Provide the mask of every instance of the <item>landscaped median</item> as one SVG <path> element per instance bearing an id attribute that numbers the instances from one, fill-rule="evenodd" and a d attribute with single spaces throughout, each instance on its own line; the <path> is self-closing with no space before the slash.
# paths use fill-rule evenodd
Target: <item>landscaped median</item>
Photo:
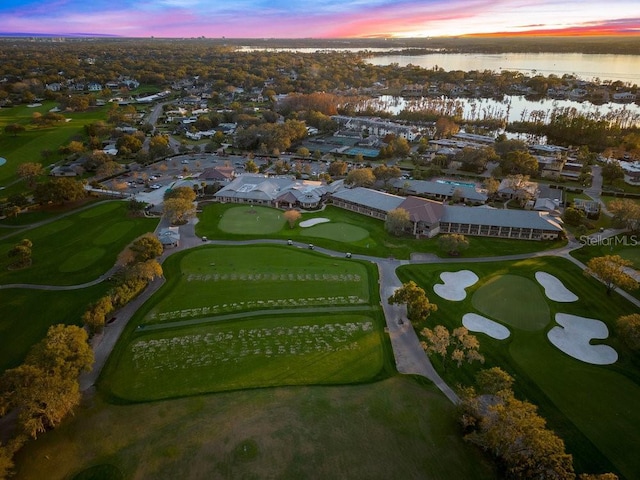
<path id="1" fill-rule="evenodd" d="M 146 401 L 201 393 L 269 386 L 360 383 L 381 378 L 393 370 L 389 344 L 384 332 L 384 320 L 379 304 L 376 269 L 370 263 L 332 258 L 304 249 L 286 246 L 257 245 L 237 247 L 206 246 L 174 254 L 163 264 L 167 283 L 145 306 L 132 321 L 119 343 L 101 379 L 101 384 L 112 395 L 124 401 Z"/>

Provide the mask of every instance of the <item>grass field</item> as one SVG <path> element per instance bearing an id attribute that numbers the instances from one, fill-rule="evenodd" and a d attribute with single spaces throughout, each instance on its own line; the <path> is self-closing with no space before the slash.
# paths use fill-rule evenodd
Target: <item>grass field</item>
<path id="1" fill-rule="evenodd" d="M 416 265 L 400 267 L 399 273 L 403 282 L 412 279 L 425 288 L 429 296 L 440 308 L 429 317 L 429 325 L 442 324 L 452 327 L 460 326 L 462 315 L 468 312 L 480 313 L 493 307 L 486 300 L 481 304 L 482 310 L 475 307 L 480 297 L 485 294 L 490 298 L 494 291 L 490 284 L 506 278 L 512 283 L 517 276 L 527 281 L 530 289 L 536 288 L 544 301 L 543 290 L 534 279 L 535 271 L 545 271 L 561 279 L 565 286 L 580 298 L 576 303 L 561 303 L 545 300 L 549 312 L 546 326 L 533 330 L 510 327 L 511 335 L 508 340 L 499 341 L 482 334 L 478 335 L 486 362 L 482 368 L 498 365 L 516 377 L 516 394 L 539 406 L 541 414 L 548 420 L 549 424 L 566 442 L 568 451 L 574 455 L 577 472 L 613 471 L 632 479 L 640 469 L 640 458 L 627 446 L 640 444 L 640 413 L 635 406 L 640 398 L 640 368 L 635 357 L 629 352 L 616 336 L 613 326 L 618 316 L 635 312 L 634 306 L 617 295 L 607 296 L 604 287 L 593 279 L 583 276 L 580 270 L 568 261 L 556 258 L 537 258 L 519 262 L 475 263 L 456 264 L 454 269 L 446 265 Z M 552 346 L 545 334 L 556 323 L 552 320 L 557 312 L 572 314 L 602 320 L 609 326 L 610 338 L 602 342 L 614 347 L 621 357 L 617 363 L 606 367 L 590 365 L 574 359 Z M 467 289 L 467 298 L 459 302 L 445 301 L 432 292 L 431 285 L 438 283 L 440 272 L 461 270 L 468 269 L 480 276 L 480 281 Z M 473 375 L 481 366 L 470 366 L 442 371 L 438 358 L 432 359 L 450 385 L 472 383 Z M 515 316 L 528 314 L 533 299 L 530 292 L 511 297 L 511 303 L 503 312 L 511 310 Z"/>
<path id="2" fill-rule="evenodd" d="M 454 419 L 454 407 L 435 387 L 422 385 L 409 378 L 395 377 L 375 383 L 334 387 L 297 387 L 248 390 L 129 405 L 107 404 L 97 395 L 59 428 L 40 437 L 37 442 L 31 442 L 19 453 L 17 479 L 47 478 L 51 480 L 66 480 L 93 465 L 112 465 L 123 473 L 123 478 L 198 479 L 278 478 L 282 480 L 308 478 L 337 478 L 383 480 L 390 478 L 444 480 L 487 480 L 498 478 L 478 450 L 461 439 L 458 426 Z"/>
<path id="3" fill-rule="evenodd" d="M 84 126 L 99 120 L 105 120 L 105 107 L 94 108 L 85 112 L 69 113 L 63 113 L 69 121 L 60 123 L 50 127 L 35 127 L 30 124 L 33 114 L 37 112 L 44 114 L 56 106 L 55 102 L 44 102 L 42 106 L 31 108 L 24 106 L 0 109 L 0 128 L 4 128 L 7 124 L 17 123 L 25 126 L 26 130 L 16 136 L 6 135 L 0 135 L 0 148 L 1 156 L 7 159 L 7 163 L 0 167 L 0 185 L 5 185 L 16 178 L 16 170 L 19 165 L 25 162 L 41 162 L 45 166 L 62 158 L 58 153 L 59 147 L 70 142 L 75 137 L 84 135 Z M 46 149 L 53 153 L 45 162 L 41 154 Z M 15 193 L 10 188 L 1 195 Z"/>
<path id="4" fill-rule="evenodd" d="M 88 305 L 104 294 L 111 285 L 104 284 L 80 290 L 64 291 L 49 291 L 18 289 L 0 289 L 0 373 L 6 369 L 15 367 L 23 361 L 30 347 L 45 337 L 47 330 L 51 325 L 59 323 L 81 325 L 81 317 Z"/>
<path id="5" fill-rule="evenodd" d="M 232 222 L 251 223 L 244 211 L 256 207 L 214 203 L 204 207 L 196 227 L 196 234 L 213 239 L 241 240 L 255 238 L 291 239 L 297 241 L 317 244 L 334 250 L 375 256 L 408 259 L 412 253 L 418 252 L 445 255 L 439 250 L 436 239 L 418 239 L 407 237 L 395 237 L 388 234 L 385 230 L 383 221 L 328 205 L 323 211 L 303 214 L 301 221 L 317 218 L 328 218 L 330 222 L 304 228 L 297 225 L 292 229 L 277 218 L 283 212 L 271 209 L 276 218 L 267 232 L 267 227 L 259 225 L 266 217 L 260 214 L 260 221 L 253 220 L 260 232 L 251 229 L 243 230 L 237 228 L 232 231 L 228 225 L 233 217 L 242 217 Z M 565 241 L 547 242 L 470 237 L 470 248 L 464 252 L 463 256 L 468 258 L 514 254 L 539 251 L 564 245 Z"/>
<path id="6" fill-rule="evenodd" d="M 126 202 L 105 202 L 82 211 L 77 212 L 41 226 L 6 235 L 0 241 L 0 284 L 25 283 L 59 285 L 80 284 L 94 279 L 109 270 L 115 263 L 118 255 L 126 245 L 139 236 L 154 229 L 158 219 L 136 218 L 128 216 Z M 33 263 L 31 267 L 19 270 L 8 270 L 9 260 L 7 253 L 22 237 L 32 241 Z"/>
<path id="7" fill-rule="evenodd" d="M 212 323 L 179 329 L 172 328 L 140 333 L 132 336 L 113 367 L 108 383 L 112 385 L 111 393 L 119 398 L 132 401 L 145 401 L 210 392 L 270 386 L 353 383 L 373 380 L 383 370 L 385 353 L 383 345 L 381 320 L 362 314 L 323 314 L 321 309 L 318 313 L 306 316 L 286 315 L 241 319 L 229 322 Z"/>
<path id="8" fill-rule="evenodd" d="M 592 258 L 607 255 L 619 255 L 624 258 L 633 262 L 633 267 L 640 270 L 640 235 L 624 234 L 605 239 L 598 245 L 586 245 L 579 249 L 572 252 L 572 256 L 586 264 Z"/>
<path id="9" fill-rule="evenodd" d="M 384 322 L 377 306 L 372 308 L 373 303 L 378 301 L 376 274 L 371 265 L 353 260 L 331 258 L 295 247 L 262 245 L 238 247 L 205 246 L 173 255 L 165 263 L 166 284 L 131 323 L 101 380 L 101 385 L 113 395 L 123 400 L 140 401 L 217 391 L 283 385 L 363 382 L 375 379 L 390 362 L 387 340 L 381 336 Z"/>
<path id="10" fill-rule="evenodd" d="M 346 259 L 332 259 L 314 252 L 290 246 L 273 246 L 263 245 L 248 247 L 203 247 L 170 257 L 164 266 L 168 282 L 154 307 L 145 315 L 143 323 L 156 323 L 242 311 L 281 308 L 311 307 L 327 305 L 367 305 L 379 297 L 371 283 L 375 273 L 368 264 Z"/>
<path id="11" fill-rule="evenodd" d="M 284 225 L 286 221 L 282 214 L 283 212 L 275 209 L 263 207 L 247 205 L 233 208 L 225 211 L 219 221 L 219 227 L 222 231 L 233 234 L 238 234 L 257 235 L 274 233 L 280 231 Z"/>

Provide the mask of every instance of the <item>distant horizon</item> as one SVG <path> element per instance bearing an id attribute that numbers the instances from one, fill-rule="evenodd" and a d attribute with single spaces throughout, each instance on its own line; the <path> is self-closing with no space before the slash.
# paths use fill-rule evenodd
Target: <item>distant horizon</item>
<path id="1" fill-rule="evenodd" d="M 207 0 L 157 0 L 153 2 L 136 2 L 129 0 L 95 0 L 91 2 L 64 0 L 52 5 L 48 0 L 4 0 L 0 6 L 3 37 L 102 37 L 125 38 L 266 38 L 289 39 L 306 38 L 323 39 L 438 38 L 476 36 L 640 36 L 640 2 L 636 0 L 547 0 L 329 0 L 315 4 L 302 0 L 244 0 L 240 2 L 211 2 Z"/>
<path id="2" fill-rule="evenodd" d="M 169 40 L 189 40 L 194 39 L 239 41 L 237 40 L 266 41 L 270 40 L 285 41 L 303 40 L 307 42 L 315 40 L 320 41 L 358 41 L 363 42 L 368 40 L 377 41 L 384 40 L 400 42 L 405 41 L 449 39 L 496 38 L 548 38 L 605 38 L 609 37 L 616 38 L 623 38 L 627 37 L 640 38 L 640 32 L 636 33 L 587 33 L 576 35 L 569 32 L 555 31 L 541 31 L 536 33 L 526 32 L 519 33 L 507 32 L 500 32 L 484 34 L 447 35 L 423 37 L 389 37 L 381 36 L 359 37 L 266 37 L 260 36 L 250 37 L 207 36 L 175 37 L 166 37 L 153 35 L 149 36 L 124 36 L 113 34 L 76 33 L 36 33 L 14 32 L 0 32 L 0 38 L 67 38 L 71 39 L 78 38 L 93 38 L 142 40 L 146 39 Z"/>

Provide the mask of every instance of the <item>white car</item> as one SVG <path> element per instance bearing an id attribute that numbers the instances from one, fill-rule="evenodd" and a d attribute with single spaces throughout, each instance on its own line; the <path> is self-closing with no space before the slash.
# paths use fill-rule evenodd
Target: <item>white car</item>
<path id="1" fill-rule="evenodd" d="M 162 186 L 158 184 L 154 184 L 150 186 L 150 188 L 156 190 L 156 189 L 160 189 L 161 187 Z"/>

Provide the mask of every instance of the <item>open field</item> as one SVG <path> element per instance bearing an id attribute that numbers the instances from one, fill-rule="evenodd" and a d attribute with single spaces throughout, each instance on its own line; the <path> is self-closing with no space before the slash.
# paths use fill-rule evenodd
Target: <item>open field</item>
<path id="1" fill-rule="evenodd" d="M 180 399 L 125 405 L 106 404 L 99 395 L 92 398 L 59 428 L 40 437 L 37 442 L 31 442 L 19 453 L 17 479 L 47 478 L 53 480 L 66 480 L 90 466 L 110 464 L 120 470 L 125 478 L 186 479 L 215 478 L 219 479 L 260 478 L 296 479 L 305 478 L 337 478 L 385 480 L 390 478 L 444 480 L 495 480 L 496 475 L 479 451 L 462 440 L 454 416 L 454 407 L 435 387 L 422 385 L 409 378 L 394 377 L 376 383 L 333 387 L 298 387 L 259 389 L 195 396 Z"/>
<path id="2" fill-rule="evenodd" d="M 154 229 L 158 220 L 138 217 L 129 217 L 126 202 L 104 202 L 85 210 L 77 212 L 41 226 L 5 235 L 0 242 L 0 284 L 23 283 L 61 285 L 70 285 L 82 283 L 95 279 L 106 272 L 115 264 L 118 254 L 133 240 L 139 236 Z M 8 270 L 9 260 L 7 253 L 23 237 L 33 242 L 33 263 L 31 267 L 18 270 Z"/>
<path id="3" fill-rule="evenodd" d="M 291 239 L 296 241 L 313 243 L 335 250 L 384 257 L 408 259 L 413 252 L 430 253 L 443 256 L 435 239 L 416 239 L 408 237 L 393 237 L 385 231 L 383 221 L 331 206 L 317 212 L 304 213 L 300 221 L 316 218 L 328 218 L 330 222 L 306 228 L 297 225 L 292 229 L 276 218 L 283 213 L 279 210 L 263 208 L 275 212 L 276 219 L 269 228 L 270 232 L 257 233 L 252 229 L 230 231 L 226 224 L 228 215 L 241 217 L 240 222 L 246 222 L 249 215 L 244 212 L 258 207 L 214 203 L 205 206 L 199 217 L 200 221 L 196 226 L 196 234 L 213 239 L 243 240 L 253 238 L 262 238 Z M 515 254 L 538 251 L 563 246 L 565 241 L 547 242 L 470 237 L 470 247 L 462 255 L 467 258 Z M 260 221 L 252 220 L 258 225 L 263 219 L 262 215 Z M 277 230 L 276 225 L 283 225 Z M 262 229 L 266 227 L 254 227 Z"/>
<path id="4" fill-rule="evenodd" d="M 636 312 L 634 306 L 615 294 L 607 297 L 604 287 L 594 279 L 583 276 L 580 270 L 568 261 L 556 258 L 538 258 L 516 262 L 416 265 L 400 267 L 399 273 L 403 282 L 412 279 L 422 286 L 440 309 L 429 317 L 429 325 L 443 324 L 452 327 L 460 326 L 464 313 L 479 313 L 506 324 L 512 334 L 505 340 L 497 340 L 483 334 L 477 334 L 486 362 L 484 366 L 464 366 L 460 369 L 451 368 L 443 372 L 438 357 L 432 359 L 450 385 L 472 382 L 473 375 L 480 368 L 499 366 L 514 375 L 516 394 L 536 404 L 550 425 L 566 442 L 568 451 L 573 454 L 577 472 L 613 471 L 632 479 L 640 469 L 640 458 L 628 446 L 640 443 L 640 414 L 636 407 L 640 394 L 640 366 L 615 333 L 613 326 L 618 316 Z M 606 367 L 587 364 L 565 354 L 551 344 L 545 333 L 555 325 L 555 313 L 566 313 L 600 320 L 608 324 L 609 339 L 591 341 L 611 345 L 621 357 L 615 364 Z M 538 307 L 538 328 L 534 330 L 518 322 L 529 314 L 534 299 L 530 292 L 506 291 L 508 304 L 493 312 L 488 312 L 492 307 L 483 296 L 490 297 L 494 291 L 490 284 L 499 282 L 512 283 L 516 281 L 513 277 L 518 277 L 532 289 L 538 290 L 538 298 L 547 305 Z M 431 290 L 431 285 L 438 283 L 441 272 L 472 270 L 481 280 L 467 289 L 467 298 L 458 302 L 442 300 Z M 558 303 L 545 298 L 542 287 L 534 280 L 537 271 L 544 271 L 560 279 L 566 288 L 578 296 L 578 302 Z M 549 309 L 546 323 L 542 323 L 542 309 Z M 511 310 L 512 322 L 499 315 Z"/>

